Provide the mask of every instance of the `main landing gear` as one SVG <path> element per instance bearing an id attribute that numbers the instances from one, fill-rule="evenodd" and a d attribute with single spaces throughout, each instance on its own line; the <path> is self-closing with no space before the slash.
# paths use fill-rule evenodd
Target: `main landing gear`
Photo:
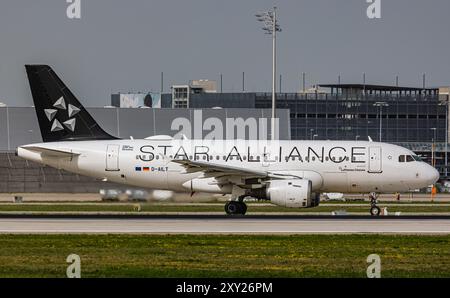
<path id="1" fill-rule="evenodd" d="M 379 216 L 381 212 L 381 209 L 377 206 L 378 200 L 377 201 L 378 195 L 375 193 L 373 192 L 369 194 L 370 202 L 371 206 L 370 210 L 370 214 L 373 216 Z"/>
<path id="2" fill-rule="evenodd" d="M 245 215 L 245 214 L 247 211 L 247 206 L 243 201 L 244 197 L 239 197 L 239 199 L 235 201 L 230 201 L 225 204 L 225 211 L 227 214 L 228 215 Z"/>

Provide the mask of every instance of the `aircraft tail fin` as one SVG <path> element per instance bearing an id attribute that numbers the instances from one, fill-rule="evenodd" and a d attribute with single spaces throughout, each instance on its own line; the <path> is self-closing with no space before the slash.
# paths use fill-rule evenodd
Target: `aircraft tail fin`
<path id="1" fill-rule="evenodd" d="M 44 142 L 68 141 L 91 140 L 98 140 L 117 139 L 105 132 L 92 117 L 52 69 L 52 68 L 46 65 L 25 65 L 33 99 L 42 137 Z"/>

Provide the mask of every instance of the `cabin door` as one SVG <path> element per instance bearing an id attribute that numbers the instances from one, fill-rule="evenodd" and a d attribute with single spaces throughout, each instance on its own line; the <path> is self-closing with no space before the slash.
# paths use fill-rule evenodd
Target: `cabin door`
<path id="1" fill-rule="evenodd" d="M 382 171 L 382 151 L 381 147 L 369 147 L 369 173 L 381 173 Z"/>
<path id="2" fill-rule="evenodd" d="M 119 150 L 120 146 L 118 145 L 109 145 L 107 146 L 106 159 L 106 171 L 118 171 L 120 170 L 119 165 Z"/>

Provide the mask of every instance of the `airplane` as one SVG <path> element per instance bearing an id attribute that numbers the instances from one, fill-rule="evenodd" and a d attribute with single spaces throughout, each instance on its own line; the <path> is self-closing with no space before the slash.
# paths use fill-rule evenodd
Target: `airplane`
<path id="1" fill-rule="evenodd" d="M 71 172 L 113 182 L 141 187 L 179 192 L 201 192 L 215 194 L 231 195 L 231 199 L 225 204 L 225 212 L 229 215 L 243 215 L 247 212 L 246 197 L 269 201 L 273 204 L 288 208 L 307 208 L 319 206 L 321 193 L 370 193 L 403 192 L 428 186 L 438 181 L 440 175 L 435 168 L 421 160 L 414 152 L 396 145 L 369 141 L 303 141 L 219 140 L 191 140 L 184 138 L 177 140 L 167 136 L 155 136 L 144 139 L 121 139 L 111 135 L 103 130 L 53 70 L 48 65 L 25 65 L 42 137 L 43 143 L 24 145 L 17 148 L 17 155 L 28 160 Z M 379 215 L 380 209 L 372 204 L 371 215 Z"/>

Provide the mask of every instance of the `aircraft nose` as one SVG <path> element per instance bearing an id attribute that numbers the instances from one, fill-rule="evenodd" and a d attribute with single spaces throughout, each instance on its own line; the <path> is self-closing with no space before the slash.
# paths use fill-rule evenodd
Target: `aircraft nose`
<path id="1" fill-rule="evenodd" d="M 433 167 L 431 166 L 429 166 L 428 175 L 427 175 L 429 178 L 429 185 L 434 184 L 439 180 L 440 176 L 439 172 Z"/>

